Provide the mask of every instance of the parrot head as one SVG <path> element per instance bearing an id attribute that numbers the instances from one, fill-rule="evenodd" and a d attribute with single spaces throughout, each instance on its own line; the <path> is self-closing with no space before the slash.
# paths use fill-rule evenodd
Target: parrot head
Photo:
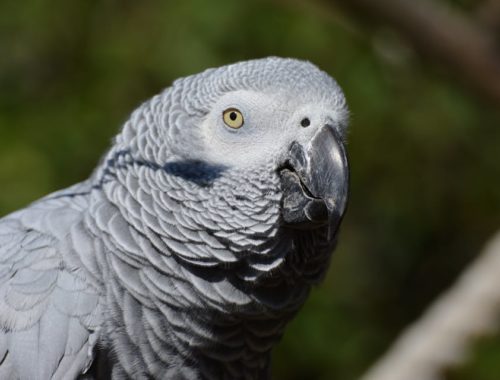
<path id="1" fill-rule="evenodd" d="M 324 272 L 324 262 L 333 249 L 338 228 L 345 212 L 348 195 L 349 172 L 344 139 L 348 112 L 342 90 L 330 76 L 309 62 L 274 57 L 237 63 L 176 80 L 171 87 L 144 104 L 134 112 L 116 141 L 114 152 L 128 151 L 135 162 L 157 170 L 165 180 L 155 182 L 164 197 L 172 198 L 187 228 L 207 231 L 227 253 L 223 255 L 220 251 L 186 254 L 187 249 L 172 248 L 180 258 L 195 266 L 221 266 L 246 282 L 261 277 L 275 277 L 280 270 L 285 277 L 296 272 L 317 274 Z"/>
<path id="2" fill-rule="evenodd" d="M 310 229 L 327 224 L 336 229 L 345 211 L 348 191 L 348 165 L 343 137 L 346 113 L 344 97 L 338 85 L 327 75 L 309 63 L 289 60 L 273 60 L 256 71 L 256 75 L 268 76 L 266 86 L 228 91 L 215 100 L 199 125 L 199 136 L 203 149 L 193 155 L 194 160 L 204 160 L 218 166 L 242 171 L 258 167 L 269 167 L 279 175 L 283 193 L 281 213 L 283 223 L 292 228 Z M 238 77 L 238 66 L 227 69 Z"/>
<path id="3" fill-rule="evenodd" d="M 280 177 L 283 193 L 281 214 L 283 223 L 292 228 L 313 228 L 327 224 L 336 229 L 346 209 L 348 186 L 348 164 L 344 143 L 347 111 L 344 97 L 340 88 L 334 80 L 311 63 L 289 59 L 270 58 L 236 64 L 202 74 L 198 91 L 204 93 L 217 93 L 202 109 L 202 117 L 196 122 L 199 128 L 193 128 L 199 149 L 190 153 L 191 160 L 208 162 L 216 166 L 244 171 L 250 168 L 263 167 L 273 168 Z M 187 83 L 198 77 L 183 80 Z"/>

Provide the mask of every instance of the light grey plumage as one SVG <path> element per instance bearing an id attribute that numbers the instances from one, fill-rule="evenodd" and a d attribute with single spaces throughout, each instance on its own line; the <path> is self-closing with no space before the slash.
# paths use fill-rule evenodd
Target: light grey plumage
<path id="1" fill-rule="evenodd" d="M 334 80 L 310 63 L 291 59 L 270 58 L 233 64 L 181 79 L 134 111 L 90 180 L 48 196 L 27 207 L 0 220 L 0 378 L 41 379 L 101 378 L 250 379 L 265 378 L 268 374 L 270 351 L 288 322 L 303 303 L 312 284 L 320 281 L 335 243 L 337 228 L 345 208 L 347 175 L 342 139 L 347 115 L 344 97 Z M 310 189 L 289 158 L 291 146 L 311 146 L 311 141 L 325 140 L 319 133 L 326 125 L 339 152 L 332 152 L 332 162 L 337 160 L 344 173 L 315 173 L 336 189 L 328 206 Z M 223 112 L 235 108 L 245 117 L 243 127 L 236 129 L 224 125 Z M 333 215 L 314 223 L 315 214 L 298 206 L 302 199 Z M 288 184 L 295 189 L 287 199 Z M 284 209 L 293 210 L 284 218 Z"/>

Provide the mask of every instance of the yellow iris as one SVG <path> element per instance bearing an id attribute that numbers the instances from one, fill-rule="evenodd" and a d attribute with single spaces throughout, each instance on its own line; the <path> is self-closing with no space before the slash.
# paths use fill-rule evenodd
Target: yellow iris
<path id="1" fill-rule="evenodd" d="M 242 113 L 238 110 L 234 108 L 229 108 L 223 112 L 223 119 L 225 124 L 231 128 L 236 129 L 240 128 L 244 123 L 244 119 Z"/>

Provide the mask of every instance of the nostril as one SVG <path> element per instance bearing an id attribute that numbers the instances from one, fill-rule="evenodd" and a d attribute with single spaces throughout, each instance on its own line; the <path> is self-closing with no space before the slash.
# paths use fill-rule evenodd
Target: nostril
<path id="1" fill-rule="evenodd" d="M 300 123 L 303 128 L 304 126 L 304 128 L 309 126 L 310 124 L 310 120 L 309 118 L 306 118 L 302 119 Z"/>

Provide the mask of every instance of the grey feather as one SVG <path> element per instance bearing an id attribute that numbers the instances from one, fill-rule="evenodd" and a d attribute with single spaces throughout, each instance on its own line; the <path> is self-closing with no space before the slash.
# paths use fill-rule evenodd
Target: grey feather
<path id="1" fill-rule="evenodd" d="M 347 120 L 346 102 L 336 81 L 310 63 L 291 59 L 267 58 L 216 68 L 179 80 L 133 112 L 94 174 L 86 181 L 50 195 L 17 212 L 0 219 L 0 378 L 25 379 L 169 378 L 182 379 L 259 379 L 268 377 L 271 348 L 282 336 L 286 324 L 303 304 L 312 285 L 321 281 L 336 241 L 338 227 L 345 208 L 346 193 L 331 199 L 316 192 L 303 177 L 305 169 L 296 168 L 289 157 L 293 143 L 310 149 L 307 154 L 315 155 L 312 143 L 322 130 L 328 129 L 334 146 L 340 151 L 325 154 L 343 154 L 343 138 Z M 300 184 L 296 200 L 317 203 L 323 200 L 330 219 L 317 221 L 302 210 L 292 210 L 289 218 L 311 218 L 297 228 L 285 219 L 285 193 L 293 188 L 286 187 L 283 172 L 293 170 Z M 333 170 L 324 177 L 340 183 L 325 183 L 327 195 L 333 198 L 329 187 L 346 189 L 347 174 Z M 236 108 L 243 116 L 244 124 L 232 129 L 222 115 Z M 303 116 L 312 120 L 309 129 L 299 126 Z"/>

